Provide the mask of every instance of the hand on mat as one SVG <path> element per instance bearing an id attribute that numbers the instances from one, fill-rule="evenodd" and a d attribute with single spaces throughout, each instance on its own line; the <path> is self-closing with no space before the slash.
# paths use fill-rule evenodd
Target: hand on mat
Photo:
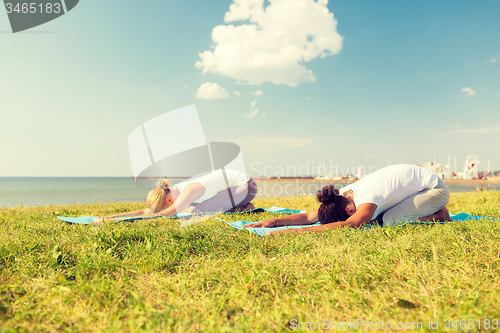
<path id="1" fill-rule="evenodd" d="M 273 231 L 267 234 L 268 236 L 279 235 L 286 233 L 300 233 L 305 231 L 302 229 L 282 229 L 280 230 Z"/>
<path id="2" fill-rule="evenodd" d="M 98 218 L 98 219 L 93 221 L 92 223 L 95 224 L 102 225 L 103 220 L 102 218 Z"/>
<path id="3" fill-rule="evenodd" d="M 107 222 L 112 221 L 112 218 L 105 216 L 96 216 L 97 219 L 91 223 L 95 224 L 102 225 L 102 224 Z"/>
<path id="4" fill-rule="evenodd" d="M 268 220 L 266 221 L 262 221 L 262 222 L 246 224 L 245 227 L 246 228 L 261 228 L 259 227 L 270 228 L 278 226 L 275 220 Z"/>

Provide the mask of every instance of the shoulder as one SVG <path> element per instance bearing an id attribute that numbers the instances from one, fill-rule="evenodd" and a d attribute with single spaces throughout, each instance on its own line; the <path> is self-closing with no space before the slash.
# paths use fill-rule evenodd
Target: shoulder
<path id="1" fill-rule="evenodd" d="M 201 190 L 205 190 L 205 188 L 202 183 L 195 181 L 193 181 L 186 185 L 184 189 L 185 192 L 192 192 Z"/>
<path id="2" fill-rule="evenodd" d="M 364 204 L 371 204 L 380 205 L 380 200 L 381 200 L 380 196 L 376 192 L 371 189 L 367 187 L 362 187 L 357 189 L 353 189 L 354 195 L 354 196 L 353 200 L 357 208 Z"/>

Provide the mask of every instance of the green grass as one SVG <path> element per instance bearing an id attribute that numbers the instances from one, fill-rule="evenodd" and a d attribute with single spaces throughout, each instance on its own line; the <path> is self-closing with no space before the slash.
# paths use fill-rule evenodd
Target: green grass
<path id="1" fill-rule="evenodd" d="M 101 226 L 70 225 L 59 221 L 56 216 L 101 215 L 141 208 L 143 203 L 4 208 L 0 210 L 0 331 L 117 332 L 127 331 L 180 332 L 256 332 L 291 331 L 286 327 L 290 320 L 318 322 L 324 319 L 339 321 L 362 319 L 373 322 L 423 322 L 424 332 L 429 321 L 439 319 L 441 332 L 445 319 L 500 319 L 500 223 L 483 220 L 437 225 L 411 225 L 365 231 L 344 229 L 312 234 L 261 237 L 234 229 L 214 218 L 182 229 L 176 221 L 158 219 L 128 223 L 112 223 Z M 451 194 L 450 211 L 500 217 L 500 192 Z M 258 206 L 269 207 L 274 205 L 295 209 L 311 210 L 318 207 L 313 197 L 305 197 L 277 198 L 255 201 Z M 272 217 L 270 213 L 226 216 L 227 220 L 260 220 Z"/>

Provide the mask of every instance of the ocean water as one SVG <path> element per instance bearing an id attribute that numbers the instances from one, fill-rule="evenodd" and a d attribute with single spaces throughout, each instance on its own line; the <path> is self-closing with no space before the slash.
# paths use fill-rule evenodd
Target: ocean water
<path id="1" fill-rule="evenodd" d="M 103 203 L 110 202 L 144 201 L 149 190 L 138 187 L 132 178 L 126 177 L 98 177 L 94 178 L 80 177 L 0 177 L 0 207 L 31 206 L 58 205 L 99 202 Z M 258 198 L 306 195 L 314 194 L 326 184 L 318 182 L 280 181 L 263 181 L 257 181 L 259 189 Z M 475 191 L 477 184 L 447 184 L 452 192 L 460 192 Z M 348 184 L 335 184 L 338 189 Z M 171 181 L 175 184 L 180 181 Z"/>
<path id="2" fill-rule="evenodd" d="M 10 207 L 22 205 L 29 206 L 60 205 L 79 203 L 106 202 L 117 202 L 145 200 L 148 191 L 137 186 L 131 178 L 114 178 L 58 177 L 25 177 L 21 178 L 15 177 L 2 177 L 0 180 L 0 207 Z"/>

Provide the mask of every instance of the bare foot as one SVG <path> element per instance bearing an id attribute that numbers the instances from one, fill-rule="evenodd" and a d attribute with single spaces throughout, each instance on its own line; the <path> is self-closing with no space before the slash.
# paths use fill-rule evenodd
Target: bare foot
<path id="1" fill-rule="evenodd" d="M 255 205 L 254 207 L 253 203 L 249 202 L 246 206 L 244 210 L 251 210 L 255 209 Z"/>
<path id="2" fill-rule="evenodd" d="M 243 206 L 239 206 L 235 207 L 230 210 L 226 211 L 229 212 L 242 212 L 250 210 L 255 209 L 255 207 L 251 202 Z"/>
<path id="3" fill-rule="evenodd" d="M 450 216 L 449 213 L 448 208 L 444 207 L 432 215 L 431 215 L 424 217 L 419 218 L 418 220 L 421 221 L 431 221 L 440 222 L 453 221 Z"/>
<path id="4" fill-rule="evenodd" d="M 453 221 L 450 216 L 448 209 L 445 207 L 442 208 L 442 209 L 435 213 L 438 221 Z"/>

